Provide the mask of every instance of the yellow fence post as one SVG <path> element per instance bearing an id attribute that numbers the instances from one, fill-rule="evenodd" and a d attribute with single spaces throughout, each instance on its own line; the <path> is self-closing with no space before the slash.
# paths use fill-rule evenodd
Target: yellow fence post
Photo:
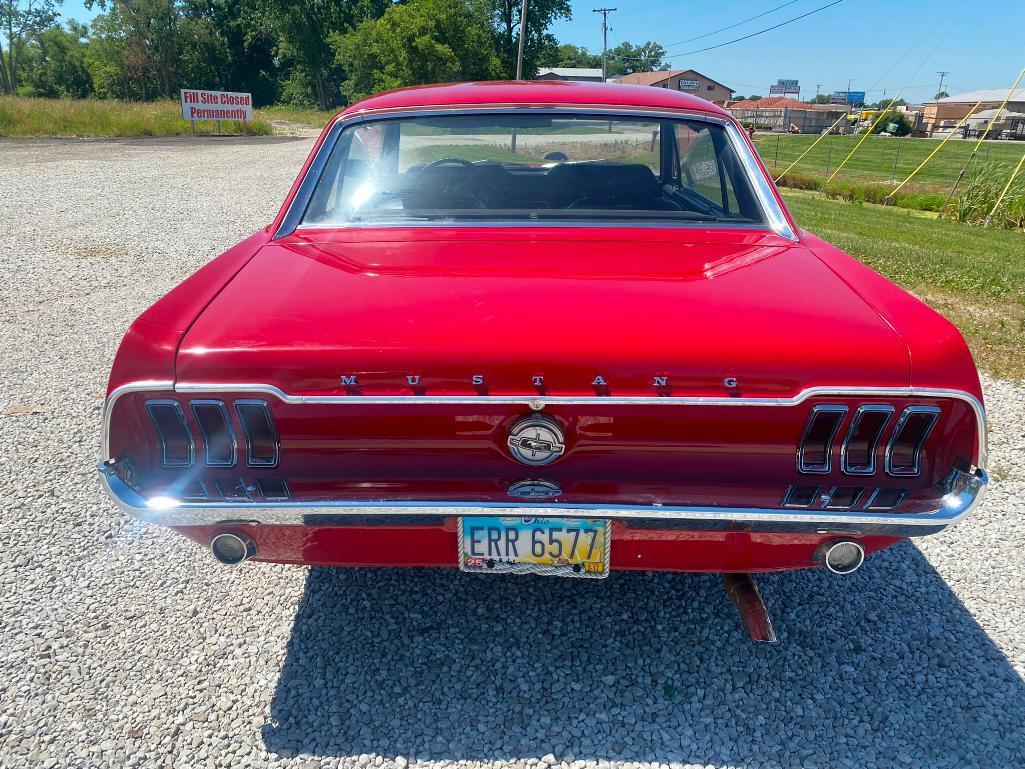
<path id="1" fill-rule="evenodd" d="M 981 100 L 976 103 L 962 119 L 918 167 L 903 181 L 892 191 L 884 198 L 884 205 L 889 202 L 890 198 L 914 177 L 938 152 L 956 133 L 958 129 L 962 126 L 981 104 Z"/>
<path id="2" fill-rule="evenodd" d="M 889 110 L 889 106 L 886 110 L 881 110 L 879 115 L 862 138 L 827 180 L 826 185 L 837 175 L 847 162 L 853 156 L 868 137 L 872 135 L 876 127 Z M 902 92 L 899 92 L 890 102 L 890 107 L 899 100 Z"/>
<path id="3" fill-rule="evenodd" d="M 984 226 L 988 226 L 1010 188 L 1025 162 L 1025 154 L 1023 154 L 1011 176 L 1001 193 L 989 215 L 985 218 Z"/>
<path id="4" fill-rule="evenodd" d="M 997 112 L 989 122 L 984 132 L 973 149 L 964 166 L 959 173 L 944 203 L 944 208 L 949 203 L 953 195 L 960 183 L 967 169 L 974 158 L 983 142 L 984 142 L 993 126 L 1001 115 L 1007 104 L 1013 95 L 1019 84 L 1025 75 L 1025 69 L 1024 67 L 1006 96 Z"/>
<path id="5" fill-rule="evenodd" d="M 823 138 L 829 135 L 832 131 L 840 122 L 849 116 L 846 112 L 837 121 L 824 132 L 789 166 L 778 176 L 774 180 L 777 184 L 782 177 L 797 165 Z"/>

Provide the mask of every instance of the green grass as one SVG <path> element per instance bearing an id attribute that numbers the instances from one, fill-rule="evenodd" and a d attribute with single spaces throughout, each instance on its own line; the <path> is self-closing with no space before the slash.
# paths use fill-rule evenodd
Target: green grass
<path id="1" fill-rule="evenodd" d="M 836 178 L 890 183 L 894 178 L 897 184 L 902 181 L 941 143 L 939 139 L 900 138 L 872 136 L 867 138 L 855 155 L 849 160 Z M 951 139 L 913 179 L 914 189 L 929 191 L 948 191 L 978 142 Z M 755 133 L 755 143 L 767 168 L 776 176 L 800 156 L 819 136 Z M 801 173 L 829 177 L 863 136 L 830 135 L 822 140 L 793 170 Z M 1019 142 L 1001 142 L 987 141 L 979 148 L 977 161 L 1015 165 L 1025 151 L 1025 145 Z"/>
<path id="2" fill-rule="evenodd" d="M 149 137 L 191 134 L 190 124 L 182 119 L 179 101 L 164 101 L 139 103 L 103 100 L 51 99 L 0 96 L 0 136 L 73 136 L 96 137 Z M 200 134 L 231 133 L 241 132 L 241 125 L 235 121 L 203 121 L 196 124 L 196 132 Z M 249 134 L 268 135 L 272 133 L 271 125 L 264 120 L 256 119 L 248 124 Z"/>
<path id="3" fill-rule="evenodd" d="M 1025 378 L 1025 233 L 968 226 L 911 211 L 827 199 L 815 193 L 784 191 L 788 204 L 801 226 L 822 237 L 922 298 L 957 324 L 968 341 L 978 365 L 997 377 Z"/>
<path id="4" fill-rule="evenodd" d="M 311 128 L 323 128 L 340 110 L 323 110 L 298 108 L 285 105 L 278 105 L 259 108 L 255 110 L 255 117 L 268 122 L 281 121 L 307 126 Z"/>

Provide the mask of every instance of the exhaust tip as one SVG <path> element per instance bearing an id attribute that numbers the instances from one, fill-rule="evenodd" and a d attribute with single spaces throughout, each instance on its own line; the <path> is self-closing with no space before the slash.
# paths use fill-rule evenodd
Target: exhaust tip
<path id="1" fill-rule="evenodd" d="M 255 556 L 257 552 L 257 548 L 255 542 L 247 536 L 233 533 L 222 533 L 214 536 L 210 543 L 210 551 L 219 563 L 232 566 L 237 565 Z"/>
<path id="2" fill-rule="evenodd" d="M 813 556 L 815 562 L 826 567 L 832 573 L 840 575 L 849 575 L 856 571 L 863 565 L 865 558 L 864 548 L 858 541 L 851 539 L 838 539 L 825 542 L 818 548 Z"/>

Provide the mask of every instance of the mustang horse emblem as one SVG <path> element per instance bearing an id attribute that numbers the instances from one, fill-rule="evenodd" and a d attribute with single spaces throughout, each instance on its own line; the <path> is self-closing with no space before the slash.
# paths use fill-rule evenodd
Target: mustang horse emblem
<path id="1" fill-rule="evenodd" d="M 513 457 L 522 463 L 535 466 L 547 465 L 561 456 L 565 449 L 563 432 L 555 420 L 539 415 L 530 415 L 519 420 L 511 427 L 508 442 L 509 449 Z"/>

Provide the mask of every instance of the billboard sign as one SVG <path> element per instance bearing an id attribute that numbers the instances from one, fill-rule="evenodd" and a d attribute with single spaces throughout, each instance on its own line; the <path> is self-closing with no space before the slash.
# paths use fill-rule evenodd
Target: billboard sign
<path id="1" fill-rule="evenodd" d="M 699 87 L 699 81 L 695 80 L 687 80 L 681 79 L 679 82 L 679 90 L 691 90 L 696 91 Z"/>
<path id="2" fill-rule="evenodd" d="M 837 91 L 830 96 L 830 104 L 861 104 L 865 102 L 866 92 L 860 91 L 853 91 L 843 92 Z"/>
<path id="3" fill-rule="evenodd" d="M 199 90 L 193 89 L 181 89 L 180 94 L 183 119 L 187 121 L 206 120 L 226 120 L 249 121 L 253 119 L 252 93 Z"/>
<path id="4" fill-rule="evenodd" d="M 775 85 L 770 86 L 769 91 L 770 95 L 800 94 L 799 82 L 795 79 L 778 79 Z"/>

